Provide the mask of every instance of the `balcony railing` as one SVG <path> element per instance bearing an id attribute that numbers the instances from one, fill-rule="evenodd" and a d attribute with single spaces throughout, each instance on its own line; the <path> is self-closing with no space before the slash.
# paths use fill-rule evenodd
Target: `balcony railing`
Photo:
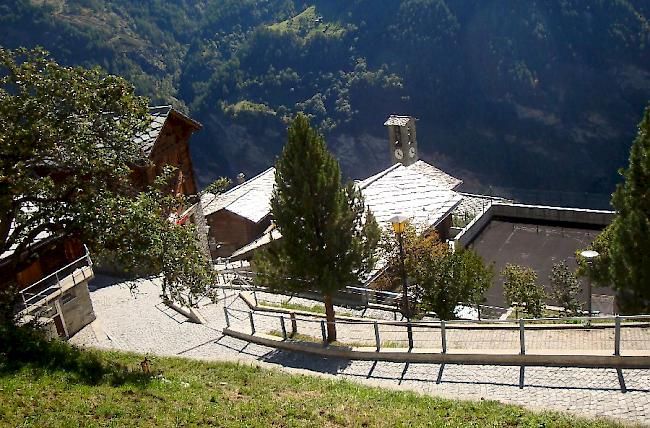
<path id="1" fill-rule="evenodd" d="M 35 283 L 20 291 L 23 307 L 19 309 L 29 312 L 47 302 L 48 298 L 54 294 L 63 290 L 64 282 L 66 286 L 71 280 L 73 286 L 78 283 L 78 272 L 81 273 L 83 279 L 87 278 L 86 272 L 83 268 L 88 267 L 92 267 L 92 261 L 88 249 L 84 245 L 85 254 L 79 258 L 50 274 Z"/>

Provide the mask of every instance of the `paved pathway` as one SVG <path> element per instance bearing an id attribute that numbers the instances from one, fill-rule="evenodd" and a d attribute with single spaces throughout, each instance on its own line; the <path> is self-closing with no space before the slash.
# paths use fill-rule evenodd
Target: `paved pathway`
<path id="1" fill-rule="evenodd" d="M 252 344 L 222 335 L 221 330 L 225 325 L 223 314 L 223 303 L 202 305 L 201 312 L 208 319 L 209 325 L 190 324 L 180 315 L 163 305 L 158 297 L 159 288 L 150 281 L 141 281 L 136 295 L 131 293 L 127 285 L 107 277 L 98 276 L 91 285 L 91 292 L 97 320 L 70 340 L 74 344 L 165 355 L 171 355 L 210 360 L 242 360 L 293 369 L 301 369 L 316 374 L 329 374 L 379 386 L 410 389 L 439 396 L 464 399 L 488 399 L 521 405 L 533 409 L 549 409 L 593 417 L 602 416 L 650 425 L 650 370 L 624 370 L 628 393 L 620 393 L 617 373 L 614 369 L 526 368 L 526 385 L 523 390 L 519 388 L 519 368 L 487 366 L 446 366 L 440 383 L 436 382 L 440 367 L 435 364 L 414 364 L 354 361 L 337 359 L 319 358 L 307 354 L 286 352 Z M 227 300 L 227 304 L 238 305 L 232 298 Z"/>

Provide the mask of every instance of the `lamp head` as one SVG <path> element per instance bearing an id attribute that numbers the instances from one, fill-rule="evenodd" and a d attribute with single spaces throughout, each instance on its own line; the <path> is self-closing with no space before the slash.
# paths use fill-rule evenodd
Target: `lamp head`
<path id="1" fill-rule="evenodd" d="M 401 234 L 405 232 L 406 224 L 408 222 L 409 218 L 405 216 L 401 215 L 396 215 L 390 219 L 393 229 L 396 234 Z"/>

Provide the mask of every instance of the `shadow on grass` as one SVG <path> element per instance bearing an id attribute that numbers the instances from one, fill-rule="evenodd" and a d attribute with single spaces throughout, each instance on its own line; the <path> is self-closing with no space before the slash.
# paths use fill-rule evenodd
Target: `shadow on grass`
<path id="1" fill-rule="evenodd" d="M 262 361 L 282 365 L 282 366 L 309 370 L 323 373 L 336 375 L 342 372 L 351 364 L 351 360 L 341 358 L 325 357 L 317 356 L 312 354 L 300 352 L 295 352 L 276 349 L 259 358 Z"/>
<path id="2" fill-rule="evenodd" d="M 88 385 L 108 384 L 114 386 L 118 386 L 126 384 L 145 386 L 150 380 L 152 375 L 139 371 L 131 370 L 125 365 L 115 362 L 107 361 L 94 352 L 77 348 L 63 341 L 57 340 L 48 341 L 32 326 L 16 327 L 12 325 L 0 325 L 0 378 L 10 376 L 26 369 L 30 371 L 32 376 L 37 377 L 57 371 L 64 372 L 71 381 Z"/>

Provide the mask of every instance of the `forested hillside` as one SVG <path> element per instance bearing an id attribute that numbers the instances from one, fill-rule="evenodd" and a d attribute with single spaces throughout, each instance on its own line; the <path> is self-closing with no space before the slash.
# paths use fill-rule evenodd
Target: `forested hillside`
<path id="1" fill-rule="evenodd" d="M 643 109 L 650 98 L 650 4 L 645 0 L 509 0 L 265 0 L 110 0 L 4 0 L 0 5 L 0 44 L 6 47 L 43 45 L 63 64 L 99 65 L 132 80 L 140 92 L 158 103 L 172 103 L 206 125 L 193 141 L 194 162 L 203 183 L 221 174 L 256 173 L 273 163 L 285 140 L 285 120 L 299 110 L 311 114 L 350 177 L 359 178 L 388 166 L 384 119 L 390 112 L 417 116 L 421 157 L 464 179 L 469 190 L 482 191 L 508 188 L 600 193 L 609 193 L 618 179 L 617 169 L 624 164 Z"/>

